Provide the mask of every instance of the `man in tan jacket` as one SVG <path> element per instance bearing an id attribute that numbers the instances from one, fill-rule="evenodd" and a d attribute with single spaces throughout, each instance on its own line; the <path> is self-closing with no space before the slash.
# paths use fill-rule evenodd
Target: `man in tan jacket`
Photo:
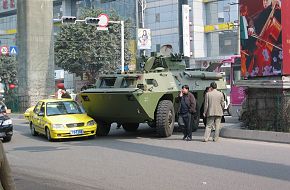
<path id="1" fill-rule="evenodd" d="M 9 166 L 9 164 L 4 151 L 3 145 L 1 139 L 0 142 L 0 190 L 14 190 L 16 189 L 12 175 L 11 170 Z"/>
<path id="2" fill-rule="evenodd" d="M 224 97 L 222 93 L 216 90 L 217 88 L 217 84 L 213 81 L 210 85 L 211 91 L 207 93 L 205 97 L 204 108 L 204 115 L 207 119 L 206 128 L 203 141 L 206 142 L 208 141 L 212 130 L 214 126 L 215 128 L 215 134 L 213 138 L 213 141 L 217 141 L 219 137 L 220 128 L 221 123 L 221 119 L 223 115 L 224 105 L 225 107 Z"/>

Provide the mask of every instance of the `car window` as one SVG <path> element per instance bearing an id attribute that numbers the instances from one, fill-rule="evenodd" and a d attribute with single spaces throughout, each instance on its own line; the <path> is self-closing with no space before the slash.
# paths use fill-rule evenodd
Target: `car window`
<path id="1" fill-rule="evenodd" d="M 84 111 L 76 102 L 72 101 L 63 101 L 59 102 L 50 102 L 46 104 L 46 112 L 47 116 L 59 115 L 74 114 L 83 114 L 84 112 Z"/>
<path id="2" fill-rule="evenodd" d="M 44 113 L 45 111 L 45 106 L 44 102 L 41 106 L 39 113 Z"/>
<path id="3" fill-rule="evenodd" d="M 121 86 L 121 88 L 132 88 L 136 87 L 137 82 L 137 78 L 130 77 L 126 77 L 124 78 L 123 78 Z"/>
<path id="4" fill-rule="evenodd" d="M 43 103 L 44 102 L 38 102 L 33 111 L 34 113 L 38 114 L 40 110 L 41 106 Z"/>

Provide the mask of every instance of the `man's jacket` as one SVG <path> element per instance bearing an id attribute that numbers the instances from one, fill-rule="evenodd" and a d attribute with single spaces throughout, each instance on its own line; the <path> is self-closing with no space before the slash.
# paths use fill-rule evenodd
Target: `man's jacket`
<path id="1" fill-rule="evenodd" d="M 204 112 L 206 115 L 206 117 L 217 116 L 223 116 L 224 106 L 225 108 L 225 102 L 224 97 L 222 93 L 216 90 L 214 90 L 212 91 L 207 93 L 205 97 L 204 108 Z"/>
<path id="2" fill-rule="evenodd" d="M 189 110 L 189 111 L 191 114 L 196 113 L 196 100 L 193 94 L 189 92 L 188 95 L 184 95 L 186 104 L 188 106 Z M 177 100 L 178 104 L 180 102 L 182 97 L 178 97 Z M 179 110 L 180 112 L 180 107 Z"/>

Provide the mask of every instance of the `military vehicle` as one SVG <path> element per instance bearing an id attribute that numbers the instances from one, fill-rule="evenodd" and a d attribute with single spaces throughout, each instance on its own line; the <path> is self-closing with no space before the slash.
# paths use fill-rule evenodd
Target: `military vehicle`
<path id="1" fill-rule="evenodd" d="M 160 137 L 168 137 L 172 134 L 179 106 L 176 100 L 180 92 L 182 85 L 189 84 L 190 90 L 194 92 L 197 97 L 199 108 L 203 100 L 203 92 L 210 83 L 214 81 L 218 84 L 218 89 L 226 89 L 225 83 L 221 74 L 212 72 L 186 69 L 185 63 L 180 55 L 167 54 L 163 55 L 150 57 L 146 62 L 143 71 L 136 72 L 116 73 L 106 74 L 100 75 L 96 83 L 96 87 L 91 89 L 84 90 L 79 94 L 82 105 L 90 117 L 94 118 L 98 125 L 97 135 L 102 136 L 108 135 L 112 123 L 116 122 L 122 126 L 128 132 L 136 131 L 140 123 L 147 123 L 150 127 L 155 127 L 157 132 Z"/>

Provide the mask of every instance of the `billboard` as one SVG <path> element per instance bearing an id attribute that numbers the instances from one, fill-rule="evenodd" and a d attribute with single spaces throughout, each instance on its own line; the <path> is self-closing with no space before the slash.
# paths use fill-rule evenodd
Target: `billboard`
<path id="1" fill-rule="evenodd" d="M 182 5 L 182 19 L 183 35 L 183 53 L 185 57 L 189 57 L 191 56 L 190 45 L 190 28 L 189 13 L 190 9 L 189 5 Z"/>
<path id="2" fill-rule="evenodd" d="M 282 12 L 282 23 L 283 29 L 282 34 L 283 52 L 283 75 L 290 75 L 290 20 L 289 22 L 290 14 L 289 9 L 290 5 L 290 1 L 289 0 L 285 0 L 283 1 Z"/>
<path id="3" fill-rule="evenodd" d="M 144 50 L 147 49 L 151 49 L 151 33 L 150 29 L 138 29 L 138 49 Z"/>
<path id="4" fill-rule="evenodd" d="M 241 49 L 241 59 L 242 73 L 243 77 L 254 77 L 273 76 L 277 76 L 282 75 L 283 58 L 282 43 L 282 33 L 281 12 L 281 8 L 285 0 L 259 0 L 255 1 L 251 0 L 240 0 L 240 11 Z"/>

